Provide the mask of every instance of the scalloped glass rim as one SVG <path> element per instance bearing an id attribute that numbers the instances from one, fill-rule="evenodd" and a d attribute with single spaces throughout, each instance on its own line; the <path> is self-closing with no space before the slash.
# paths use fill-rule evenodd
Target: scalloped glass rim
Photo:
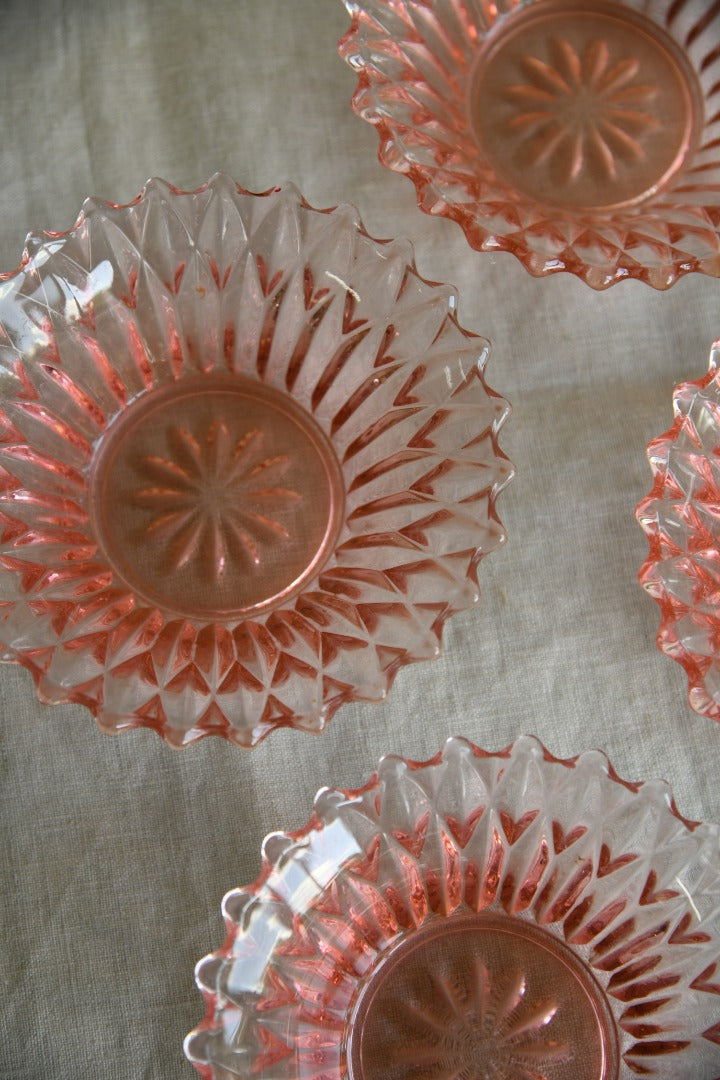
<path id="1" fill-rule="evenodd" d="M 343 0 L 352 24 L 339 43 L 339 53 L 359 75 L 352 102 L 354 112 L 378 129 L 380 164 L 408 177 L 415 186 L 419 208 L 427 214 L 447 217 L 461 226 L 471 247 L 481 251 L 503 251 L 514 255 L 531 275 L 539 277 L 567 271 L 599 291 L 625 280 L 640 280 L 662 291 L 690 272 L 720 277 L 720 205 L 715 177 L 720 175 L 720 159 L 717 154 L 718 120 L 720 13 L 700 3 L 693 19 L 689 5 L 660 0 L 643 5 L 630 0 L 609 0 L 609 6 L 623 7 L 655 23 L 685 57 L 700 90 L 709 100 L 704 129 L 680 170 L 638 205 L 605 212 L 579 211 L 541 204 L 503 180 L 483 157 L 468 120 L 468 100 L 472 91 L 473 61 L 480 45 L 517 10 L 527 11 L 546 0 L 506 0 L 468 4 L 462 0 Z"/>
<path id="2" fill-rule="evenodd" d="M 340 705 L 353 700 L 382 701 L 402 665 L 439 655 L 444 620 L 478 601 L 477 567 L 481 558 L 506 538 L 494 506 L 513 470 L 496 439 L 510 406 L 484 382 L 489 343 L 458 324 L 456 292 L 419 276 L 409 242 L 372 239 L 352 206 L 315 210 L 291 184 L 253 194 L 220 173 L 190 192 L 155 178 L 127 205 L 89 198 L 70 230 L 31 233 L 19 268 L 0 276 L 0 363 L 4 375 L 0 413 L 0 637 L 4 657 L 30 669 L 42 702 L 76 702 L 89 708 L 107 733 L 147 726 L 178 747 L 213 733 L 249 747 L 280 726 L 320 732 Z M 129 580 L 139 569 L 103 547 L 103 536 L 93 532 L 95 488 L 113 492 L 120 451 L 93 473 L 97 447 L 118 439 L 119 423 L 154 392 L 187 386 L 176 428 L 184 475 L 171 477 L 154 447 L 145 456 L 153 483 L 132 495 L 136 503 L 156 499 L 158 519 L 140 521 L 148 535 L 163 537 L 168 487 L 187 502 L 188 475 L 213 467 L 212 484 L 222 479 L 215 452 L 225 454 L 237 491 L 246 491 L 244 478 L 267 468 L 275 486 L 250 495 L 303 502 L 288 482 L 288 447 L 257 449 L 266 431 L 228 434 L 224 417 L 184 436 L 191 395 L 210 375 L 219 394 L 257 388 L 259 410 L 292 419 L 302 434 L 295 477 L 301 485 L 300 465 L 327 477 L 328 524 L 315 561 L 264 606 L 214 591 L 196 619 L 187 596 L 156 599 Z M 210 525 L 196 543 L 185 504 L 181 544 L 172 539 L 173 566 L 186 573 L 190 555 L 211 546 Z M 253 535 L 233 524 L 245 551 L 257 563 L 258 536 L 288 536 L 287 523 L 264 513 Z M 232 562 L 223 521 L 213 533 L 219 580 Z M 235 473 L 243 453 L 249 465 L 239 480 Z M 159 561 L 162 547 L 147 548 L 149 561 Z M 304 510 L 300 536 L 311 528 Z M 340 473 L 348 491 L 337 495 Z"/>
<path id="3" fill-rule="evenodd" d="M 720 606 L 711 566 L 720 559 L 720 532 L 713 523 L 720 503 L 720 482 L 712 446 L 704 445 L 707 438 L 717 446 L 720 433 L 720 341 L 711 350 L 707 373 L 698 379 L 678 384 L 673 393 L 674 421 L 669 429 L 649 442 L 647 456 L 653 477 L 653 487 L 636 506 L 636 519 L 648 539 L 649 551 L 638 573 L 638 581 L 660 607 L 660 623 L 656 639 L 659 650 L 683 667 L 688 679 L 688 703 L 699 714 L 720 722 Z"/>
<path id="4" fill-rule="evenodd" d="M 583 1065 L 582 1079 L 622 1080 L 638 1073 L 665 1078 L 671 1061 L 673 1080 L 712 1080 L 720 1063 L 720 1030 L 716 1005 L 720 967 L 720 827 L 683 819 L 665 781 L 629 782 L 620 778 L 604 754 L 593 750 L 570 759 L 557 759 L 535 737 L 523 736 L 503 750 L 488 753 L 463 738 L 450 738 L 438 755 L 423 763 L 388 755 L 364 787 L 353 790 L 323 788 L 316 797 L 311 818 L 303 829 L 270 834 L 263 844 L 261 873 L 252 884 L 229 892 L 222 903 L 227 932 L 224 946 L 197 963 L 195 980 L 206 1001 L 205 1019 L 185 1039 L 185 1053 L 206 1080 L 252 1075 L 277 1080 L 302 1080 L 320 1075 L 329 1080 L 382 1075 L 355 1070 L 357 1023 L 368 988 L 381 984 L 387 959 L 459 919 L 477 929 L 497 922 L 525 934 L 545 936 L 583 968 L 613 1017 L 607 1030 L 609 1051 L 616 1037 L 615 1068 Z M 543 1051 L 557 1055 L 558 1042 L 547 1043 L 531 1022 L 534 1035 L 511 1040 L 514 1056 L 497 1075 L 522 1078 L 531 1063 L 544 1078 Z M 470 1043 L 452 1040 L 447 1003 L 463 981 L 458 966 L 449 996 L 437 998 L 442 1015 L 444 1076 L 454 1075 L 448 1056 Z M 523 981 L 511 1013 L 519 1023 L 532 1006 L 531 986 Z M 555 1056 L 548 1075 L 576 1080 L 571 1057 Z M 403 1050 L 398 1060 L 407 1064 L 391 1076 L 409 1076 L 413 1059 Z M 546 998 L 540 1028 L 558 1021 Z"/>

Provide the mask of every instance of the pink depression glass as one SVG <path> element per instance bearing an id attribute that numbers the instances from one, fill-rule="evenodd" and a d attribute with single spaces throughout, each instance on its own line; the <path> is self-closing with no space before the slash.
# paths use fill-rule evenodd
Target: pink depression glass
<path id="1" fill-rule="evenodd" d="M 632 277 L 662 290 L 690 271 L 720 276 L 720 6 L 700 0 L 344 0 L 353 22 L 338 48 L 360 77 L 352 108 L 379 130 L 381 163 L 414 181 L 421 210 L 458 221 L 474 249 L 514 253 L 532 275 L 570 271 L 598 290 Z"/>
<path id="2" fill-rule="evenodd" d="M 667 1080 L 717 1080 L 720 1068 L 720 828 L 681 819 L 665 782 L 628 783 L 619 779 L 603 755 L 594 751 L 570 760 L 556 760 L 532 737 L 524 737 L 502 752 L 488 753 L 461 739 L 450 739 L 437 757 L 421 763 L 386 757 L 367 785 L 357 791 L 322 789 L 307 827 L 297 832 L 271 834 L 264 843 L 262 873 L 252 885 L 227 893 L 223 906 L 228 934 L 225 946 L 198 963 L 195 978 L 207 1001 L 206 1017 L 185 1041 L 186 1054 L 206 1080 L 412 1080 L 618 1080 L 641 1075 Z"/>
<path id="3" fill-rule="evenodd" d="M 684 667 L 688 676 L 690 705 L 699 713 L 720 721 L 720 344 L 716 343 L 711 353 L 709 369 L 705 377 L 676 387 L 673 397 L 675 419 L 671 428 L 650 443 L 647 453 L 654 480 L 652 491 L 637 506 L 637 518 L 649 541 L 649 553 L 639 572 L 639 581 L 660 606 L 661 618 L 656 642 L 661 650 Z"/>
<path id="4" fill-rule="evenodd" d="M 32 671 L 42 701 L 78 701 L 92 710 L 105 731 L 150 726 L 177 747 L 213 733 L 249 747 L 278 725 L 320 731 L 338 706 L 352 699 L 382 700 L 401 664 L 437 656 L 443 621 L 477 600 L 477 563 L 504 538 L 494 503 L 512 471 L 496 440 L 508 406 L 483 380 L 488 343 L 458 326 L 454 290 L 419 278 L 409 244 L 369 238 L 352 207 L 313 210 L 291 186 L 256 196 L 220 175 L 195 192 L 182 192 L 156 179 L 127 207 L 90 200 L 68 233 L 31 235 L 21 268 L 0 279 L 0 639 L 4 655 Z"/>

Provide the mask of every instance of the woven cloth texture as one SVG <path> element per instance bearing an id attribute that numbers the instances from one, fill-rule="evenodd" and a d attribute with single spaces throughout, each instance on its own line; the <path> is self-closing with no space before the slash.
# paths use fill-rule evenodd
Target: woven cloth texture
<path id="1" fill-rule="evenodd" d="M 292 179 L 313 206 L 355 203 L 372 236 L 412 238 L 421 275 L 458 287 L 460 322 L 492 340 L 488 382 L 514 405 L 500 442 L 518 474 L 498 503 L 509 541 L 480 564 L 481 604 L 447 623 L 441 659 L 402 670 L 385 704 L 346 706 L 320 737 L 281 730 L 249 754 L 213 738 L 176 753 L 148 730 L 106 738 L 82 707 L 39 705 L 29 674 L 12 664 L 0 667 L 0 988 L 0 1077 L 4 1080 L 188 1080 L 196 1073 L 182 1055 L 182 1039 L 204 1013 L 192 976 L 194 963 L 224 940 L 219 904 L 225 891 L 255 878 L 264 834 L 303 825 L 318 787 L 361 785 L 384 752 L 427 759 L 454 733 L 496 750 L 524 732 L 535 734 L 559 757 L 599 746 L 626 779 L 662 776 L 671 782 L 681 812 L 694 819 L 720 819 L 720 727 L 689 710 L 684 672 L 655 648 L 659 609 L 636 582 L 648 546 L 633 516 L 636 503 L 652 486 L 645 445 L 671 425 L 673 386 L 704 373 L 711 341 L 720 333 L 719 284 L 692 274 L 663 295 L 632 281 L 598 294 L 566 274 L 535 281 L 512 256 L 473 253 L 456 225 L 420 213 L 411 183 L 379 166 L 376 133 L 349 109 L 356 78 L 335 49 L 349 19 L 338 0 L 6 0 L 0 7 L 0 268 L 17 266 L 28 229 L 67 229 L 89 193 L 126 203 L 151 175 L 191 189 L 221 169 L 253 191 Z"/>

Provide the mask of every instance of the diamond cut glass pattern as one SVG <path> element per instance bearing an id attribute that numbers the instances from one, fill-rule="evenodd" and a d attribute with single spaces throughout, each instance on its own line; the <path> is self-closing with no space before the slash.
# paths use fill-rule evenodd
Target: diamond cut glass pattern
<path id="1" fill-rule="evenodd" d="M 255 196 L 221 175 L 194 192 L 182 192 L 156 179 L 127 207 L 90 199 L 68 233 L 31 235 L 21 268 L 0 279 L 0 639 L 5 657 L 31 670 L 43 701 L 76 701 L 91 709 L 106 732 L 146 725 L 178 747 L 211 733 L 251 746 L 275 727 L 289 725 L 317 732 L 346 700 L 384 698 L 400 665 L 438 655 L 443 620 L 477 601 L 477 562 L 505 538 L 494 505 L 512 471 L 496 440 L 509 406 L 484 383 L 487 342 L 459 327 L 453 289 L 420 279 L 408 244 L 372 240 L 350 207 L 315 211 L 291 186 Z"/>
<path id="2" fill-rule="evenodd" d="M 186 1054 L 206 1080 L 254 1076 L 276 1080 L 406 1080 L 417 1076 L 451 1080 L 625 1080 L 636 1075 L 678 1080 L 714 1080 L 720 1072 L 720 838 L 717 826 L 688 822 L 680 817 L 664 782 L 628 783 L 619 779 L 602 754 L 591 752 L 570 760 L 556 760 L 534 738 L 524 737 L 503 752 L 489 753 L 455 738 L 424 764 L 387 757 L 366 786 L 357 791 L 321 790 L 306 829 L 267 837 L 261 874 L 252 885 L 228 893 L 222 905 L 228 932 L 224 946 L 198 963 L 195 977 L 207 1003 L 206 1019 L 185 1039 Z"/>
<path id="3" fill-rule="evenodd" d="M 639 581 L 660 607 L 660 626 L 657 637 L 658 648 L 685 668 L 689 686 L 689 704 L 699 713 L 720 721 L 720 472 L 717 465 L 720 446 L 720 394 L 719 375 L 720 353 L 716 344 L 711 355 L 709 370 L 703 378 L 677 386 L 673 398 L 675 419 L 671 428 L 650 443 L 647 453 L 654 480 L 651 492 L 639 503 L 635 514 L 649 541 L 649 553 L 639 572 Z"/>
<path id="4" fill-rule="evenodd" d="M 359 76 L 352 108 L 378 129 L 381 163 L 414 181 L 421 210 L 456 220 L 476 250 L 512 252 L 535 276 L 567 270 L 596 288 L 605 288 L 628 277 L 665 289 L 689 271 L 720 275 L 720 200 L 718 196 L 720 116 L 720 8 L 697 0 L 588 0 L 500 0 L 344 0 L 353 22 L 338 48 Z"/>

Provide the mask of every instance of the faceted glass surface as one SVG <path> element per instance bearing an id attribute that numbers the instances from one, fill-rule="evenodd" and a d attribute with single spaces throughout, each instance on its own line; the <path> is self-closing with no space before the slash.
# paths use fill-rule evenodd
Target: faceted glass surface
<path id="1" fill-rule="evenodd" d="M 196 980 L 206 1000 L 206 1019 L 185 1039 L 186 1054 L 206 1080 L 254 1076 L 264 1080 L 409 1080 L 414 1077 L 459 1080 L 625 1080 L 636 1075 L 678 1080 L 714 1080 L 720 1073 L 720 828 L 682 820 L 664 782 L 630 783 L 619 779 L 603 755 L 594 751 L 570 760 L 556 760 L 531 736 L 492 754 L 453 738 L 434 759 L 421 763 L 386 757 L 366 786 L 357 791 L 321 790 L 306 829 L 267 837 L 259 879 L 225 896 L 226 943 L 196 966 Z"/>
<path id="2" fill-rule="evenodd" d="M 496 440 L 509 406 L 484 383 L 487 342 L 458 326 L 454 290 L 419 278 L 409 244 L 372 240 L 351 207 L 315 211 L 290 187 L 253 195 L 221 175 L 194 192 L 181 192 L 156 179 L 127 207 L 90 200 L 68 233 L 31 235 L 21 268 L 0 278 L 0 642 L 4 656 L 31 670 L 43 701 L 78 701 L 91 709 L 106 732 L 148 726 L 178 747 L 213 733 L 248 747 L 282 724 L 317 732 L 346 700 L 382 700 L 401 665 L 437 655 L 444 620 L 478 600 L 477 563 L 504 539 L 494 504 L 512 471 Z"/>
<path id="3" fill-rule="evenodd" d="M 650 443 L 647 453 L 654 480 L 652 491 L 638 504 L 637 519 L 649 540 L 649 554 L 639 572 L 639 581 L 660 606 L 661 618 L 657 639 L 659 648 L 685 668 L 688 676 L 690 705 L 698 712 L 720 721 L 720 464 L 720 350 L 714 346 L 708 372 L 702 379 L 678 385 L 673 396 L 675 420 L 671 428 Z"/>
<path id="4" fill-rule="evenodd" d="M 344 0 L 353 24 L 340 43 L 340 53 L 360 75 L 352 107 L 379 130 L 381 162 L 414 181 L 421 209 L 457 220 L 475 249 L 510 251 L 535 275 L 569 270 L 597 289 L 634 277 L 662 289 L 690 271 L 720 275 L 720 155 L 720 9 L 701 0 L 588 0 L 501 0 L 497 3 L 480 0 Z"/>

